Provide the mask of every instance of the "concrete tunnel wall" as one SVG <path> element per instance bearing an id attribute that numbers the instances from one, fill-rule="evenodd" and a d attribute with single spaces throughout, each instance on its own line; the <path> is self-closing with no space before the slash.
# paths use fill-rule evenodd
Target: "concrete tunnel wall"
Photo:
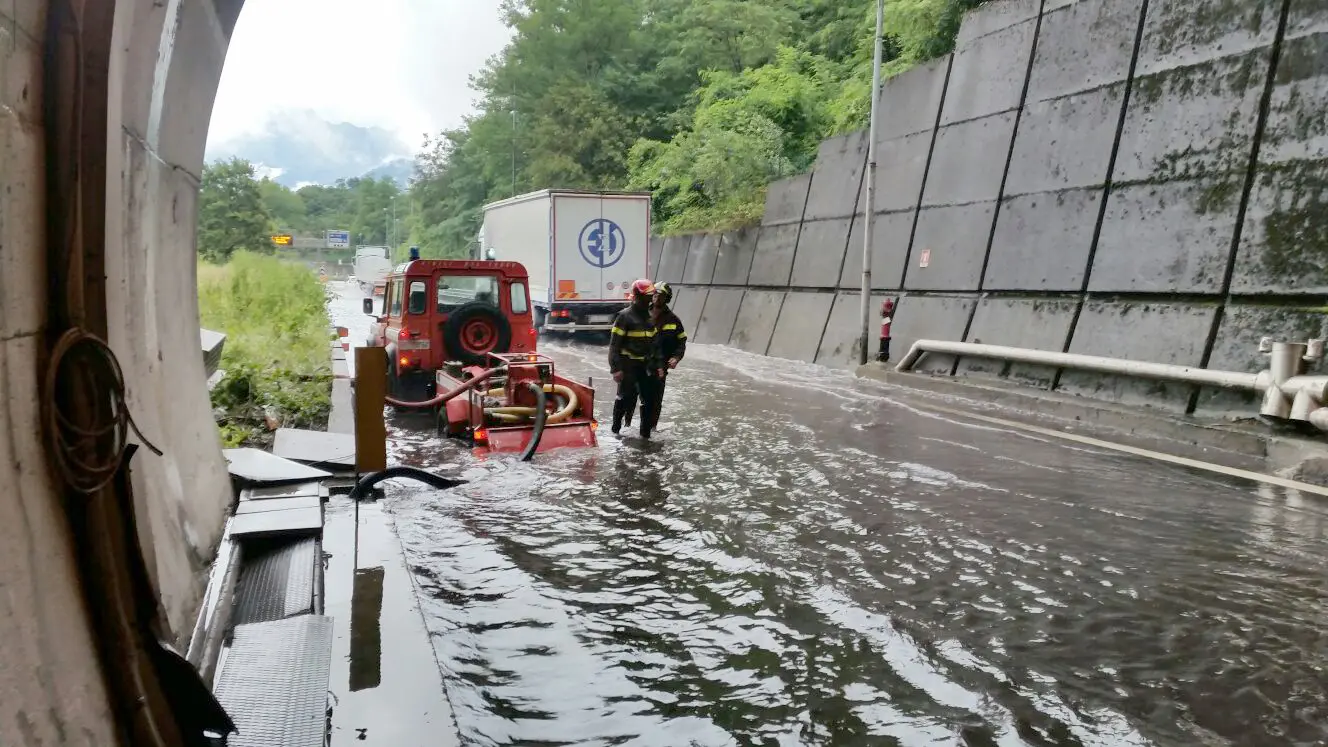
<path id="1" fill-rule="evenodd" d="M 897 361 L 917 338 L 964 340 L 1246 371 L 1266 367 L 1255 346 L 1263 334 L 1298 339 L 1328 334 L 1328 119 L 1328 7 L 1314 0 L 1112 0 L 998 0 L 965 16 L 954 53 L 886 81 L 882 92 L 874 214 L 872 354 L 881 299 L 898 298 L 891 353 Z M 856 366 L 868 133 L 859 132 L 825 141 L 811 172 L 771 184 L 761 226 L 719 236 L 674 236 L 660 243 L 659 276 L 678 285 L 678 306 L 698 340 L 835 367 Z M 920 369 L 946 374 L 1009 377 L 1030 385 L 1174 410 L 1251 411 L 1254 397 L 1065 372 L 928 355 Z"/>
<path id="2" fill-rule="evenodd" d="M 232 494 L 206 392 L 200 345 L 196 290 L 195 209 L 207 130 L 231 30 L 239 13 L 240 0 L 118 1 L 114 6 L 106 120 L 107 146 L 106 261 L 108 341 L 125 371 L 128 405 L 144 435 L 165 451 L 163 458 L 142 450 L 132 464 L 140 535 L 174 643 L 184 645 L 193 632 L 210 564 Z M 43 69 L 48 7 L 46 0 L 18 0 L 0 5 L 0 217 L 0 485 L 0 619 L 0 745 L 115 744 L 114 726 L 86 615 L 80 593 L 72 545 L 41 438 L 40 389 L 47 320 L 46 149 L 71 146 L 44 137 Z M 97 114 L 97 101 L 84 109 Z"/>

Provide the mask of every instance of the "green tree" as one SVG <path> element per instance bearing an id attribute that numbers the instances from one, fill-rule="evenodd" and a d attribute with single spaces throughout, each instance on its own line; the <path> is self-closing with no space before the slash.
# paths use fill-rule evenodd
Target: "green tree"
<path id="1" fill-rule="evenodd" d="M 304 233 L 309 231 L 307 211 L 303 198 L 299 194 L 267 177 L 259 182 L 261 198 L 271 214 L 278 229 Z"/>
<path id="2" fill-rule="evenodd" d="M 264 200 L 252 163 L 236 158 L 205 165 L 202 177 L 199 201 L 198 251 L 207 260 L 217 263 L 225 263 L 235 252 L 243 250 L 270 253 L 274 250 L 270 238 L 273 225 L 272 216 Z"/>

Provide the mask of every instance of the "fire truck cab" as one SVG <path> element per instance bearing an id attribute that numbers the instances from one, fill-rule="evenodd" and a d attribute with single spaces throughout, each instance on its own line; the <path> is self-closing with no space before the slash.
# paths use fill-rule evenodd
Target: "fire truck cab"
<path id="1" fill-rule="evenodd" d="M 390 396 L 406 401 L 423 401 L 433 396 L 436 371 L 448 364 L 476 365 L 484 363 L 490 353 L 534 353 L 537 347 L 526 270 L 520 263 L 476 260 L 414 260 L 398 265 L 382 282 L 382 294 L 363 299 L 363 312 L 376 318 L 370 330 L 369 344 L 387 349 Z"/>

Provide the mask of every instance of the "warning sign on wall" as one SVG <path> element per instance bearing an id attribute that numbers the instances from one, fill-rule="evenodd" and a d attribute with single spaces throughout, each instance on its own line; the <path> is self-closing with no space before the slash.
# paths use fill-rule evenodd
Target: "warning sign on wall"
<path id="1" fill-rule="evenodd" d="M 925 268 L 929 266 L 930 260 L 930 248 L 923 248 L 920 254 L 919 267 Z"/>

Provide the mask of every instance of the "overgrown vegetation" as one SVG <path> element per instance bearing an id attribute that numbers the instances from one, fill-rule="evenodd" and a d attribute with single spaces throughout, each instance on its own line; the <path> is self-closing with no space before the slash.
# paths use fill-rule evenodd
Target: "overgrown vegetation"
<path id="1" fill-rule="evenodd" d="M 652 190 L 656 196 L 656 229 L 664 233 L 750 224 L 760 217 L 767 183 L 809 167 L 821 139 L 867 126 L 875 1 L 867 0 L 504 0 L 503 8 L 515 38 L 472 83 L 480 98 L 480 111 L 459 130 L 444 132 L 425 146 L 411 190 L 410 242 L 420 245 L 427 256 L 460 256 L 476 237 L 483 203 L 529 190 L 547 188 L 631 188 Z M 952 50 L 963 13 L 983 0 L 887 0 L 886 75 L 893 74 Z"/>
<path id="2" fill-rule="evenodd" d="M 350 230 L 355 244 L 394 244 L 398 259 L 412 243 L 427 257 L 465 257 L 477 236 L 484 203 L 543 188 L 646 189 L 655 193 L 655 229 L 662 233 L 734 227 L 759 220 L 768 183 L 809 168 L 821 139 L 867 126 L 875 0 L 502 0 L 502 11 L 514 34 L 511 43 L 472 79 L 479 110 L 459 129 L 443 132 L 425 143 L 410 190 L 403 192 L 390 180 L 350 179 L 292 190 L 269 180 L 258 180 L 247 162 L 213 163 L 205 174 L 199 249 L 220 260 L 238 248 L 272 251 L 260 237 L 279 229 L 314 236 L 328 229 Z M 985 0 L 886 0 L 885 75 L 892 75 L 951 51 L 964 13 Z"/>
<path id="3" fill-rule="evenodd" d="M 202 325 L 227 333 L 222 362 L 225 376 L 212 392 L 212 402 L 225 446 L 269 446 L 272 432 L 276 427 L 324 428 L 330 411 L 331 375 L 325 289 L 307 267 L 243 250 L 233 254 L 224 266 L 200 260 L 198 275 L 199 306 Z"/>

